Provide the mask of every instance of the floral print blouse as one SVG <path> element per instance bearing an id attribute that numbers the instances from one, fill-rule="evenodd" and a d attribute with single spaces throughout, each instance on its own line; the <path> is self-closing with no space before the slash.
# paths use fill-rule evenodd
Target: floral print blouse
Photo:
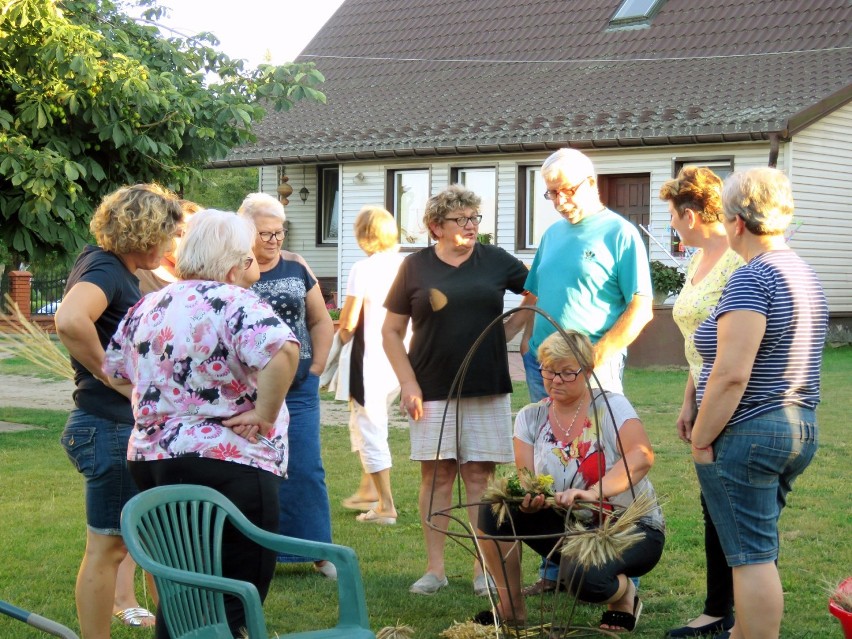
<path id="1" fill-rule="evenodd" d="M 703 251 L 697 251 L 690 260 L 684 285 L 676 300 L 672 310 L 672 316 L 684 337 L 685 343 L 685 353 L 692 377 L 697 385 L 702 366 L 702 359 L 694 345 L 694 334 L 699 325 L 710 316 L 716 305 L 728 280 L 734 271 L 744 264 L 742 258 L 729 248 L 698 284 L 692 284 L 695 272 L 702 258 Z"/>
<path id="2" fill-rule="evenodd" d="M 221 425 L 222 421 L 253 408 L 257 395 L 256 376 L 287 341 L 297 341 L 291 330 L 276 315 L 270 306 L 250 290 L 214 281 L 179 281 L 145 297 L 130 309 L 107 347 L 103 370 L 108 375 L 129 380 L 133 385 L 131 403 L 136 423 L 128 447 L 128 461 L 153 461 L 185 456 L 205 457 L 249 465 L 281 476 L 286 472 L 288 452 L 287 437 L 289 416 L 284 405 L 268 438 L 275 445 L 253 444 Z"/>

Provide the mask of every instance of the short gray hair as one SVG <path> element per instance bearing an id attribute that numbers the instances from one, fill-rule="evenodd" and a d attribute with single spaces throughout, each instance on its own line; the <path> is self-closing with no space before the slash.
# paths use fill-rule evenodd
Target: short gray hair
<path id="1" fill-rule="evenodd" d="M 259 192 L 248 194 L 245 198 L 239 209 L 239 214 L 252 220 L 261 217 L 266 216 L 278 218 L 282 223 L 286 221 L 286 216 L 284 207 L 277 198 L 265 193 Z"/>
<path id="2" fill-rule="evenodd" d="M 232 212 L 226 212 L 213 209 L 206 209 L 197 213 L 189 220 L 185 234 L 177 253 L 176 270 L 178 277 L 185 280 L 192 279 L 210 280 L 224 282 L 227 274 L 234 266 L 241 264 L 243 259 L 251 253 L 256 229 L 251 221 Z"/>
<path id="3" fill-rule="evenodd" d="M 563 148 L 550 155 L 543 163 L 541 169 L 542 177 L 546 180 L 552 179 L 559 174 L 572 177 L 579 179 L 587 177 L 596 177 L 595 169 L 591 160 L 583 153 L 575 149 Z"/>
<path id="4" fill-rule="evenodd" d="M 460 184 L 453 184 L 429 198 L 426 204 L 423 220 L 424 225 L 429 231 L 430 237 L 434 240 L 438 239 L 431 230 L 430 224 L 441 224 L 448 214 L 457 210 L 469 209 L 475 214 L 479 213 L 481 198 L 472 191 Z"/>
<path id="5" fill-rule="evenodd" d="M 722 191 L 722 203 L 724 216 L 731 222 L 738 216 L 742 218 L 747 229 L 755 235 L 780 235 L 785 231 L 791 222 L 794 210 L 794 201 L 790 181 L 784 173 L 774 168 L 761 167 L 743 171 L 735 172 L 725 179 Z"/>

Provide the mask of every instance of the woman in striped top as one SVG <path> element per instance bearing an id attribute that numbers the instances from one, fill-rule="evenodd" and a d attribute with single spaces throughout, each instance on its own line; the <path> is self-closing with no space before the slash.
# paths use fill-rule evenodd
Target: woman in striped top
<path id="1" fill-rule="evenodd" d="M 813 270 L 787 246 L 784 234 L 794 214 L 792 192 L 787 176 L 775 169 L 759 168 L 731 175 L 724 184 L 722 195 L 724 224 L 730 246 L 747 262 L 731 276 L 713 313 L 695 332 L 695 345 L 704 362 L 695 392 L 699 408 L 692 432 L 692 451 L 700 486 L 733 575 L 736 622 L 730 636 L 737 639 L 778 638 L 783 607 L 782 587 L 775 562 L 778 556 L 778 519 L 794 480 L 809 464 L 817 449 L 815 408 L 819 400 L 821 360 L 829 313 L 823 289 Z"/>

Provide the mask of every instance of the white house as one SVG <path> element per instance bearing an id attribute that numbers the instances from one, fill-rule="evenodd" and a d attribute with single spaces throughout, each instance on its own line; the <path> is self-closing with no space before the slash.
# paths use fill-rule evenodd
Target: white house
<path id="1" fill-rule="evenodd" d="M 852 321 L 852 60 L 852 4 L 847 0 L 789 0 L 774 2 L 715 0 L 459 0 L 449 3 L 426 0 L 347 0 L 301 54 L 299 61 L 314 61 L 326 77 L 327 105 L 300 103 L 290 112 L 268 115 L 256 129 L 258 142 L 238 149 L 212 166 L 259 166 L 261 190 L 275 194 L 285 174 L 294 190 L 287 207 L 290 229 L 286 247 L 303 255 L 327 287 L 338 285 L 342 297 L 351 263 L 363 257 L 353 238 L 352 221 L 363 204 L 382 204 L 398 217 L 403 251 L 426 245 L 427 237 L 420 221 L 424 199 L 453 182 L 464 182 L 484 198 L 482 232 L 529 264 L 541 233 L 556 217 L 544 193 L 538 170 L 543 159 L 558 147 L 570 146 L 586 151 L 596 164 L 603 199 L 610 207 L 651 230 L 650 258 L 669 261 L 666 251 L 676 250 L 666 205 L 657 198 L 660 185 L 688 163 L 709 165 L 720 173 L 773 164 L 791 177 L 798 207 L 790 244 L 817 269 L 828 294 L 833 321 Z M 309 192 L 304 204 L 297 193 L 304 187 Z M 507 295 L 507 308 L 518 301 Z"/>

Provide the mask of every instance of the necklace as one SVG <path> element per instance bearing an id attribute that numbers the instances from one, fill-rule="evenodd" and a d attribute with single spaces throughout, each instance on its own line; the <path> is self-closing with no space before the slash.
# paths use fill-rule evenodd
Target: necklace
<path id="1" fill-rule="evenodd" d="M 576 441 L 577 438 L 571 438 L 571 432 L 575 424 L 577 417 L 584 402 L 580 399 L 568 429 L 564 428 L 559 420 L 555 405 L 551 405 L 551 412 L 559 429 L 564 435 L 567 446 L 570 442 L 569 456 L 573 458 L 579 457 L 578 456 Z"/>

